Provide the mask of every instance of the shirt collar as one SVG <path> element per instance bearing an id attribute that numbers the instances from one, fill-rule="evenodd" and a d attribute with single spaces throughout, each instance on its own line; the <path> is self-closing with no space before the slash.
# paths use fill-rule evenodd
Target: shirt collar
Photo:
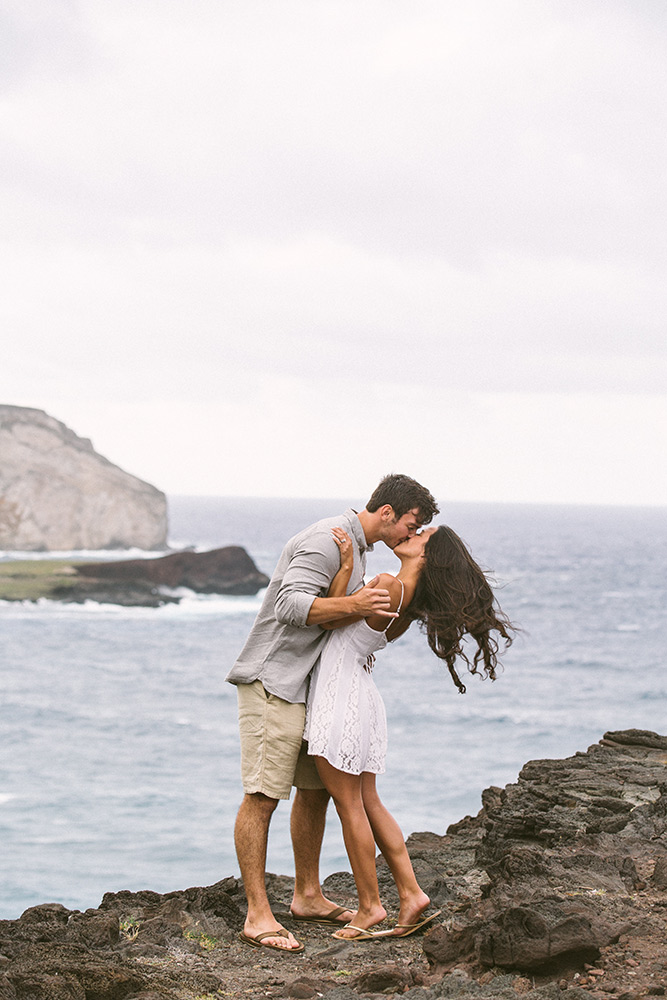
<path id="1" fill-rule="evenodd" d="M 347 508 L 344 513 L 350 524 L 352 532 L 358 544 L 361 553 L 373 550 L 373 545 L 368 543 L 367 541 L 357 513 L 351 508 Z"/>

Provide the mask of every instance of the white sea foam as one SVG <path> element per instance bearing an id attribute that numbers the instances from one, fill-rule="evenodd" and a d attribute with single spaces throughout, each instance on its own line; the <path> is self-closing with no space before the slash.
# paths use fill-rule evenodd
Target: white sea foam
<path id="1" fill-rule="evenodd" d="M 166 612 L 178 614 L 209 614 L 232 615 L 251 613 L 255 614 L 259 611 L 265 592 L 264 588 L 255 595 L 218 595 L 196 594 L 192 592 L 185 594 L 178 605 L 169 604 L 163 606 L 159 609 L 162 614 Z"/>
<path id="2" fill-rule="evenodd" d="M 0 561 L 35 561 L 68 559 L 77 560 L 103 561 L 157 558 L 169 554 L 169 550 L 148 551 L 143 549 L 135 548 L 126 550 L 113 549 L 109 550 L 83 550 L 37 551 L 0 550 Z"/>
<path id="3" fill-rule="evenodd" d="M 125 618 L 140 618 L 156 616 L 163 618 L 179 618 L 197 616 L 233 616 L 255 614 L 259 611 L 265 591 L 261 591 L 256 595 L 234 595 L 198 594 L 184 588 L 167 592 L 172 596 L 179 596 L 179 603 L 167 603 L 158 607 L 126 606 L 87 600 L 81 603 L 72 603 L 40 598 L 36 601 L 0 601 L 0 613 L 3 618 L 51 616 L 74 618 L 98 617 Z"/>

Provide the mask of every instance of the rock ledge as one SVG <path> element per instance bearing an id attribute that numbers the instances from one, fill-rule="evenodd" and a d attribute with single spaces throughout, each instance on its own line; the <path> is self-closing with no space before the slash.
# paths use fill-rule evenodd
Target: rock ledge
<path id="1" fill-rule="evenodd" d="M 415 832 L 407 843 L 419 880 L 442 915 L 425 935 L 355 944 L 331 940 L 329 928 L 294 923 L 288 913 L 292 879 L 269 874 L 267 884 L 274 913 L 307 944 L 304 954 L 289 956 L 241 945 L 236 934 L 243 924 L 244 898 L 241 882 L 232 876 L 212 885 L 163 894 L 148 891 L 107 893 L 97 908 L 80 913 L 52 903 L 30 908 L 18 920 L 0 921 L 0 999 L 5 1000 L 132 1000 L 229 996 L 306 998 L 324 996 L 331 1000 L 400 996 L 412 1000 L 458 997 L 474 1000 L 587 1000 L 623 1000 L 666 995 L 667 981 L 667 737 L 634 729 L 607 733 L 598 744 L 565 760 L 530 761 L 513 784 L 484 791 L 481 812 L 450 827 L 445 835 Z M 342 871 L 326 879 L 325 891 L 343 904 L 355 901 L 352 875 Z M 399 903 L 383 858 L 378 858 L 378 876 L 391 923 Z"/>

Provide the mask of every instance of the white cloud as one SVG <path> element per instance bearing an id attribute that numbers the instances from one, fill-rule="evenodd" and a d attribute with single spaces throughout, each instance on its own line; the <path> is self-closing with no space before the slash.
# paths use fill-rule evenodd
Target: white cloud
<path id="1" fill-rule="evenodd" d="M 473 271 L 454 266 L 444 260 L 395 258 L 312 234 L 284 243 L 245 241 L 220 250 L 194 246 L 158 248 L 139 243 L 116 248 L 17 248 L 5 266 L 7 323 L 23 350 L 32 344 L 36 363 L 62 369 L 62 378 L 94 396 L 141 393 L 152 399 L 168 391 L 171 398 L 216 397 L 222 377 L 250 371 L 256 375 L 297 373 L 308 379 L 328 378 L 337 367 L 353 382 L 395 383 L 399 378 L 444 389 L 517 391 L 521 389 L 657 392 L 667 389 L 667 344 L 664 339 L 665 309 L 655 311 L 662 294 L 662 277 L 605 261 L 497 256 Z M 24 369 L 20 350 L 13 369 L 10 352 L 3 377 L 21 380 Z"/>
<path id="2" fill-rule="evenodd" d="M 240 492 L 289 492 L 299 477 L 285 445 L 318 450 L 310 432 L 357 447 L 355 416 L 363 400 L 402 414 L 392 443 L 409 459 L 413 424 L 457 428 L 453 442 L 490 434 L 484 415 L 513 430 L 516 496 L 586 494 L 584 460 L 559 441 L 594 440 L 603 482 L 614 488 L 615 451 L 603 439 L 622 443 L 634 485 L 613 495 L 662 495 L 636 464 L 651 457 L 622 433 L 642 411 L 664 421 L 658 399 L 667 387 L 663 165 L 667 147 L 658 95 L 664 93 L 666 16 L 662 6 L 623 2 L 549 4 L 540 0 L 472 0 L 467 4 L 389 0 L 338 4 L 140 0 L 11 3 L 4 5 L 13 55 L 5 64 L 0 135 L 8 166 L 0 178 L 0 210 L 5 218 L 3 324 L 9 335 L 0 376 L 2 401 L 45 407 L 84 435 L 108 441 L 112 459 L 183 493 L 221 482 L 192 441 L 225 443 Z M 471 446 L 457 453 L 461 480 L 479 494 L 487 488 L 476 472 L 489 457 Z M 537 465 L 538 441 L 513 423 L 515 410 L 528 427 L 540 428 L 552 464 Z M 331 493 L 329 467 L 318 459 L 311 467 L 312 490 Z M 246 470 L 235 433 L 254 451 L 254 471 Z M 152 427 L 163 445 L 153 446 L 137 427 Z M 123 414 L 134 414 L 130 434 L 122 430 Z"/>
<path id="3" fill-rule="evenodd" d="M 53 412 L 84 436 L 91 436 L 95 447 L 113 461 L 168 492 L 221 495 L 360 496 L 387 471 L 405 471 L 426 483 L 442 501 L 534 502 L 667 505 L 667 471 L 662 457 L 667 451 L 667 400 L 663 397 L 586 394 L 448 392 L 444 397 L 398 383 L 391 392 L 380 386 L 345 388 L 337 378 L 311 385 L 296 377 L 225 383 L 218 400 L 101 403 L 75 398 L 54 400 Z"/>

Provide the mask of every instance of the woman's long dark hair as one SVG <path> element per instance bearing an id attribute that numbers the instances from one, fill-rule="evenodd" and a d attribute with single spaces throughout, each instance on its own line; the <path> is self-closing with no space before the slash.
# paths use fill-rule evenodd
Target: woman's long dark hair
<path id="1" fill-rule="evenodd" d="M 499 607 L 484 572 L 472 557 L 466 545 L 452 529 L 441 525 L 429 538 L 424 549 L 424 565 L 420 574 L 414 596 L 405 613 L 409 618 L 420 622 L 426 634 L 430 648 L 438 657 L 446 661 L 450 674 L 460 693 L 465 693 L 466 689 L 457 673 L 455 664 L 458 656 L 466 663 L 470 673 L 495 680 L 498 663 L 499 641 L 492 633 L 504 640 L 503 650 L 511 645 L 515 628 Z M 478 644 L 471 661 L 462 642 L 467 634 Z"/>

